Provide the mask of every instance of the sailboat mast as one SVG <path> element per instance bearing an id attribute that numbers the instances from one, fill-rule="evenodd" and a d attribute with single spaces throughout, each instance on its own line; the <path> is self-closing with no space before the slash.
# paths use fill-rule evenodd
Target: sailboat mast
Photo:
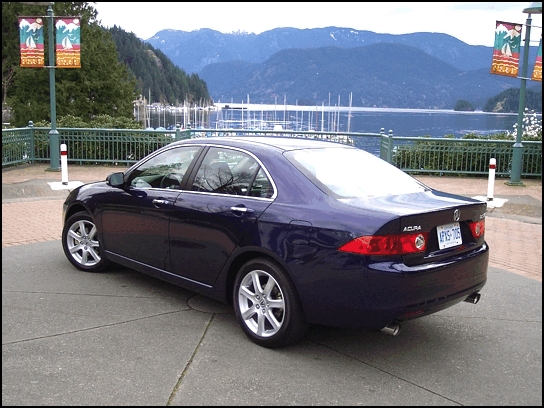
<path id="1" fill-rule="evenodd" d="M 351 116 L 352 98 L 352 92 L 350 92 L 349 103 L 348 119 L 347 132 L 350 132 L 350 126 Z"/>

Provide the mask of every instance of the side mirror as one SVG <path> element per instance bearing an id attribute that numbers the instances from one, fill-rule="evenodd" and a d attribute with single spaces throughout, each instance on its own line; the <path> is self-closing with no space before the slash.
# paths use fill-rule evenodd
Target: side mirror
<path id="1" fill-rule="evenodd" d="M 124 173 L 122 172 L 116 172 L 108 175 L 106 179 L 107 184 L 113 187 L 121 188 L 124 184 Z"/>

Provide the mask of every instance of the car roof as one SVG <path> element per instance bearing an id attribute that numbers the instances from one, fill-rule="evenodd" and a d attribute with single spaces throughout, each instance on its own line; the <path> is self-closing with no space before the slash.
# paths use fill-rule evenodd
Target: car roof
<path id="1" fill-rule="evenodd" d="M 350 146 L 324 140 L 307 139 L 302 137 L 264 136 L 220 136 L 214 137 L 198 138 L 176 142 L 176 144 L 198 144 L 202 143 L 209 144 L 215 144 L 215 143 L 238 147 L 265 146 L 273 147 L 284 151 L 311 148 L 354 148 Z"/>

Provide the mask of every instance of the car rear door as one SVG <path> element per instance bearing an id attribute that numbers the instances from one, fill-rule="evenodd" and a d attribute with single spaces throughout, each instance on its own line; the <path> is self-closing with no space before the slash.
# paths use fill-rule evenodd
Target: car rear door
<path id="1" fill-rule="evenodd" d="M 249 153 L 234 149 L 211 147 L 189 180 L 190 191 L 183 191 L 176 199 L 170 223 L 170 263 L 169 270 L 174 274 L 208 285 L 213 284 L 230 254 L 273 200 L 275 195 L 272 180 L 257 159 Z"/>

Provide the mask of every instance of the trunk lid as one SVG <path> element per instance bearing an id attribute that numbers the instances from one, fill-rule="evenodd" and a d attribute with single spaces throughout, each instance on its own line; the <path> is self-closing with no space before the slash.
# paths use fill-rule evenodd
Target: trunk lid
<path id="1" fill-rule="evenodd" d="M 421 233 L 426 235 L 426 251 L 401 256 L 403 261 L 407 265 L 412 266 L 440 260 L 473 250 L 483 245 L 485 241 L 484 234 L 478 237 L 474 237 L 471 228 L 471 224 L 486 220 L 487 203 L 470 198 L 446 193 L 434 190 L 424 192 L 404 195 L 389 196 L 361 199 L 341 200 L 347 204 L 363 208 L 366 210 L 385 211 L 391 215 L 391 220 L 387 222 L 374 233 L 374 235 L 392 235 L 415 234 Z"/>

